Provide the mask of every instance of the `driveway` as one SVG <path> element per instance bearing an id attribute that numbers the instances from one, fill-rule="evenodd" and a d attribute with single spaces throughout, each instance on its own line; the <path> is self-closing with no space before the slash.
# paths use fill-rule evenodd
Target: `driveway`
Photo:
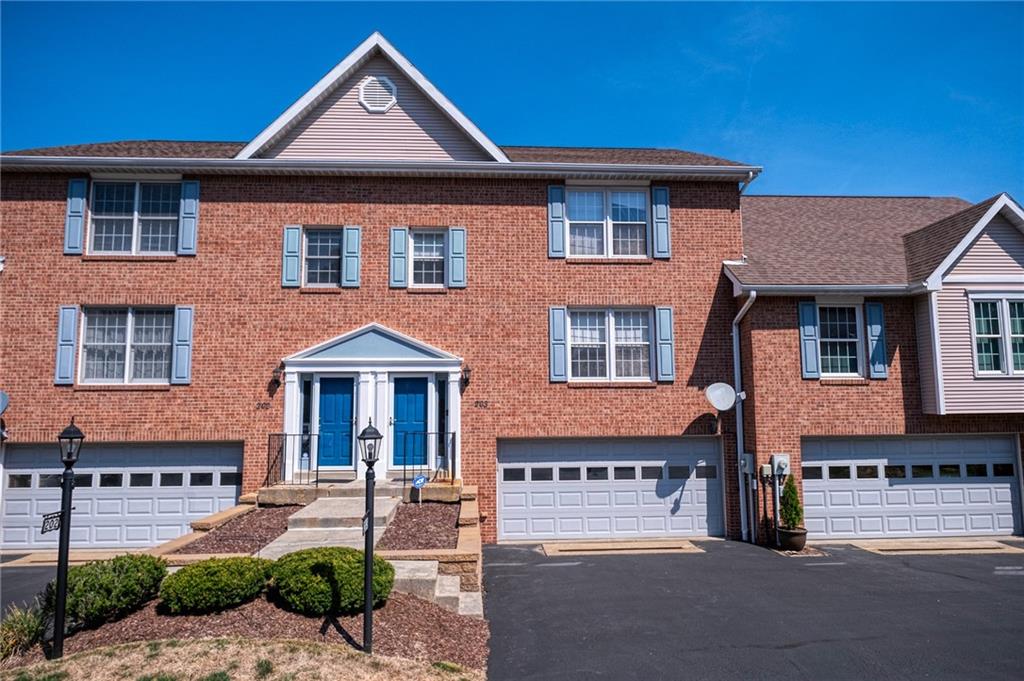
<path id="1" fill-rule="evenodd" d="M 685 554 L 546 557 L 529 546 L 489 546 L 484 549 L 485 610 L 492 631 L 489 676 L 493 681 L 536 679 L 806 679 L 811 680 L 1024 679 L 1024 554 L 882 556 L 847 546 L 826 547 L 830 555 L 818 558 L 791 558 L 739 542 L 701 541 L 705 554 Z"/>
<path id="2" fill-rule="evenodd" d="M 56 576 L 56 568 L 52 566 L 27 566 L 29 567 L 0 565 L 0 613 L 6 613 L 8 606 L 12 603 L 22 607 L 33 602 L 34 597 Z"/>

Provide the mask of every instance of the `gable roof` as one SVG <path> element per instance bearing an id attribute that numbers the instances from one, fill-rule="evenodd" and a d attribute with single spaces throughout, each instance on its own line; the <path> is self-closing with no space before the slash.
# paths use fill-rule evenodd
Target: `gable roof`
<path id="1" fill-rule="evenodd" d="M 506 163 L 510 161 L 505 154 L 387 40 L 378 32 L 374 32 L 269 125 L 239 151 L 234 158 L 243 159 L 254 158 L 299 122 L 314 107 L 343 83 L 362 65 L 374 56 L 382 55 L 413 83 L 459 128 L 495 161 Z"/>
<path id="2" fill-rule="evenodd" d="M 334 363 L 345 362 L 363 364 L 381 361 L 461 363 L 459 357 L 394 330 L 374 322 L 315 345 L 287 357 L 283 360 L 286 364 L 298 360 L 319 360 Z"/>

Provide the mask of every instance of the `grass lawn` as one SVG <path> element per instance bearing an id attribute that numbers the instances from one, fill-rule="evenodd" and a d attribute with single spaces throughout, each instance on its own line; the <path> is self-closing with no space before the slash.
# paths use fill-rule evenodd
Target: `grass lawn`
<path id="1" fill-rule="evenodd" d="M 0 672 L 0 681 L 302 681 L 318 679 L 348 681 L 484 681 L 485 675 L 479 671 L 464 670 L 456 665 L 440 662 L 431 663 L 391 657 L 367 656 L 345 645 L 283 640 L 260 640 L 220 638 L 216 639 L 151 641 L 98 648 L 68 656 L 61 661 L 47 662 Z"/>

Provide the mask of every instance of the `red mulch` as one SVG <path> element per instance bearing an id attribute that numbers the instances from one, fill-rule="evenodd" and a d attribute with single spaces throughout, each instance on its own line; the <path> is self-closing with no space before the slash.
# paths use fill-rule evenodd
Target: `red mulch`
<path id="1" fill-rule="evenodd" d="M 268 640 L 277 638 L 332 643 L 347 643 L 359 649 L 362 638 L 362 615 L 326 619 L 302 616 L 280 608 L 261 597 L 235 609 L 209 615 L 179 616 L 159 614 L 155 601 L 121 620 L 104 625 L 97 629 L 81 631 L 66 639 L 64 651 L 69 654 L 99 647 L 146 640 L 236 637 Z M 374 611 L 374 653 L 429 661 L 450 661 L 468 668 L 483 669 L 487 664 L 489 628 L 485 620 L 458 615 L 435 604 L 404 593 L 394 592 L 385 605 Z M 20 665 L 43 661 L 42 651 L 38 647 L 14 663 Z"/>
<path id="2" fill-rule="evenodd" d="M 457 523 L 461 504 L 427 502 L 421 503 L 402 503 L 378 543 L 377 548 L 381 550 L 418 550 L 453 549 L 457 547 L 458 533 Z"/>
<path id="3" fill-rule="evenodd" d="M 287 518 L 303 507 L 295 505 L 289 506 L 259 508 L 243 514 L 208 532 L 198 539 L 170 553 L 175 554 L 186 554 L 253 553 L 270 543 L 287 530 Z"/>

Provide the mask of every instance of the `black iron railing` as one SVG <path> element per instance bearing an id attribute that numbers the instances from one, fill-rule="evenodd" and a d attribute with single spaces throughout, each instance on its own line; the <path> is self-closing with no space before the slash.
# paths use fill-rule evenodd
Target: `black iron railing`
<path id="1" fill-rule="evenodd" d="M 274 433 L 268 436 L 268 460 L 265 486 L 284 484 L 301 485 L 319 485 L 319 459 L 316 455 L 318 443 L 318 434 L 296 434 Z M 289 478 L 287 468 L 290 464 L 292 470 Z"/>

